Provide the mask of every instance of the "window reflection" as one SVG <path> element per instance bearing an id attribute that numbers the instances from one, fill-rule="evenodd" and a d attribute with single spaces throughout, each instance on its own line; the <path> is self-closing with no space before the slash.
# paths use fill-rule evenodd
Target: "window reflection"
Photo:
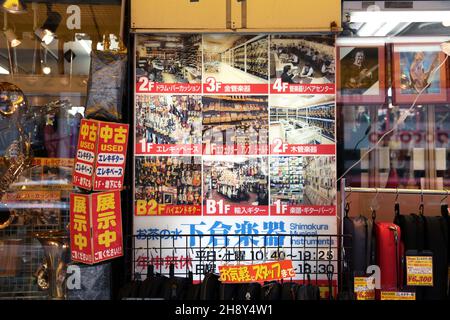
<path id="1" fill-rule="evenodd" d="M 120 0 L 105 0 L 100 4 L 84 1 L 65 2 L 47 1 L 39 3 L 26 2 L 26 11 L 21 14 L 11 14 L 0 10 L 0 22 L 6 27 L 0 34 L 0 82 L 13 83 L 23 91 L 28 101 L 28 106 L 19 120 L 30 139 L 33 156 L 31 167 L 21 172 L 20 176 L 10 185 L 0 202 L 0 224 L 12 215 L 11 226 L 0 230 L 0 299 L 47 299 L 47 293 L 38 289 L 34 275 L 43 260 L 42 246 L 30 235 L 36 231 L 60 230 L 65 228 L 69 221 L 69 194 L 72 189 L 71 185 L 73 161 L 75 155 L 80 121 L 84 116 L 92 49 L 102 50 L 104 40 L 109 39 L 111 49 L 117 48 L 120 23 Z M 17 143 L 19 135 L 13 121 L 0 117 L 0 175 L 4 174 L 8 168 L 5 154 L 12 144 Z"/>

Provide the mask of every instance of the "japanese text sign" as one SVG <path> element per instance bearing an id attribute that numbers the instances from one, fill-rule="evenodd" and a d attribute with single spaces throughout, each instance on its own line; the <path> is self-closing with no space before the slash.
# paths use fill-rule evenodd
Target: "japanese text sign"
<path id="1" fill-rule="evenodd" d="M 433 286 L 433 265 L 432 256 L 406 256 L 407 276 L 407 286 Z"/>
<path id="2" fill-rule="evenodd" d="M 92 239 L 91 228 L 91 220 L 90 199 L 90 195 L 78 194 L 70 194 L 70 240 L 71 256 L 72 260 L 84 263 L 92 263 L 92 252 L 91 237 Z"/>
<path id="3" fill-rule="evenodd" d="M 375 278 L 371 277 L 355 277 L 354 280 L 354 290 L 357 300 L 375 300 Z"/>
<path id="4" fill-rule="evenodd" d="M 381 291 L 381 300 L 401 300 L 412 301 L 416 300 L 416 297 L 415 292 L 403 292 L 385 291 Z"/>
<path id="5" fill-rule="evenodd" d="M 70 209 L 70 224 L 71 244 L 72 260 L 88 264 L 96 263 L 118 257 L 123 255 L 121 210 L 120 191 L 104 192 L 87 195 L 77 194 L 71 194 Z"/>
<path id="6" fill-rule="evenodd" d="M 123 181 L 126 157 L 129 127 L 127 124 L 115 123 L 83 119 L 81 123 L 73 176 L 73 185 L 84 189 L 97 191 L 118 190 L 123 189 Z"/>
<path id="7" fill-rule="evenodd" d="M 260 264 L 246 265 L 227 265 L 219 266 L 220 280 L 223 283 L 235 283 L 260 282 L 278 280 L 295 277 L 295 272 L 291 260 L 282 260 L 280 261 Z"/>

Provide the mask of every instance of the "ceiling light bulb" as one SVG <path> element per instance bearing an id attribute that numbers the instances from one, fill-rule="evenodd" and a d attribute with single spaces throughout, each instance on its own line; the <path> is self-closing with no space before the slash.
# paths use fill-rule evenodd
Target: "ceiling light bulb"
<path id="1" fill-rule="evenodd" d="M 21 43 L 21 42 L 17 37 L 13 30 L 9 29 L 5 31 L 5 35 L 7 39 L 8 42 L 10 43 L 11 47 L 16 47 L 20 45 Z"/>
<path id="2" fill-rule="evenodd" d="M 61 15 L 56 12 L 50 11 L 49 10 L 48 15 L 46 20 L 40 29 L 39 27 L 35 32 L 36 36 L 43 42 L 47 45 L 48 45 L 54 40 L 56 31 L 62 19 Z"/>
<path id="3" fill-rule="evenodd" d="M 43 42 L 47 45 L 48 45 L 53 41 L 55 36 L 54 33 L 47 29 L 38 28 L 35 32 L 36 36 Z"/>
<path id="4" fill-rule="evenodd" d="M 43 42 L 47 45 L 49 45 L 54 39 L 54 35 L 51 31 L 47 30 L 45 30 L 45 34 L 42 39 Z"/>
<path id="5" fill-rule="evenodd" d="M 51 68 L 49 66 L 45 65 L 44 65 L 42 69 L 43 73 L 47 75 L 51 73 Z"/>

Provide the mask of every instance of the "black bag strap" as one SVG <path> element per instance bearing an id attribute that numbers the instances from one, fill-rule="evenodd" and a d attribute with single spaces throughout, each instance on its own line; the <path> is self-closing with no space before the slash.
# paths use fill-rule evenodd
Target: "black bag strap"
<path id="1" fill-rule="evenodd" d="M 376 264 L 376 233 L 375 229 L 376 219 L 376 211 L 373 211 L 372 214 L 372 230 L 371 239 L 370 258 L 369 265 L 373 265 Z"/>
<path id="2" fill-rule="evenodd" d="M 414 215 L 416 218 L 416 233 L 417 245 L 417 249 L 419 253 L 423 251 L 425 249 L 426 245 L 425 243 L 426 239 L 426 234 L 425 217 L 422 215 Z M 421 230 L 423 233 L 423 237 L 421 237 L 420 232 Z M 420 227 L 420 226 L 422 225 L 423 226 L 422 231 Z"/>
<path id="3" fill-rule="evenodd" d="M 400 205 L 398 201 L 399 195 L 399 191 L 397 187 L 397 192 L 395 200 L 394 209 L 394 213 L 396 218 L 399 217 L 400 213 Z"/>
<path id="4" fill-rule="evenodd" d="M 154 270 L 154 265 L 148 265 L 147 271 L 147 275 L 148 279 L 149 277 L 153 277 L 155 275 Z"/>
<path id="5" fill-rule="evenodd" d="M 442 204 L 441 207 L 441 213 L 442 217 L 446 218 L 447 220 L 449 216 L 448 205 L 446 204 Z"/>
<path id="6" fill-rule="evenodd" d="M 396 202 L 394 206 L 394 209 L 395 217 L 398 217 L 400 214 L 400 207 L 399 203 Z"/>
<path id="7" fill-rule="evenodd" d="M 169 266 L 169 275 L 171 278 L 174 277 L 175 271 L 174 273 L 175 267 L 173 263 L 172 262 Z"/>

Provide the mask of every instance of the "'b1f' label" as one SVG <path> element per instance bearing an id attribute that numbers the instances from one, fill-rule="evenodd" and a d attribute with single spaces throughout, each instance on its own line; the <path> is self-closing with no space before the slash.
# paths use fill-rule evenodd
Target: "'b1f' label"
<path id="1" fill-rule="evenodd" d="M 207 200 L 206 203 L 206 214 L 230 214 L 231 212 L 231 206 L 229 205 L 225 205 L 223 200 L 218 201 L 212 200 Z"/>

